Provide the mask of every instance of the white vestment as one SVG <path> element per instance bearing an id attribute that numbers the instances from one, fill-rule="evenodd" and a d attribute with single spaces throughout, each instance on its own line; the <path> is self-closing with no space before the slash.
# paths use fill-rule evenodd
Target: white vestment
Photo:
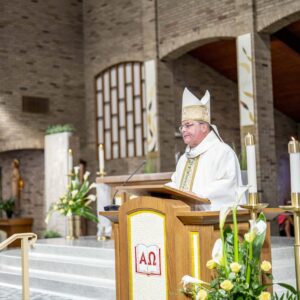
<path id="1" fill-rule="evenodd" d="M 188 163 L 188 159 L 197 159 L 196 168 L 192 175 L 193 178 L 187 183 L 191 184 L 189 190 L 202 198 L 207 198 L 211 201 L 211 205 L 197 205 L 196 210 L 209 210 L 213 211 L 220 210 L 221 205 L 232 205 L 236 198 L 236 188 L 242 185 L 241 174 L 239 163 L 235 153 L 230 146 L 220 141 L 212 130 L 199 145 L 193 148 L 187 147 L 186 152 L 180 158 L 177 164 L 176 169 L 172 176 L 172 182 L 168 183 L 169 186 L 180 189 L 182 184 L 182 181 L 188 169 L 186 166 Z M 243 196 L 239 204 L 245 203 L 246 198 Z"/>

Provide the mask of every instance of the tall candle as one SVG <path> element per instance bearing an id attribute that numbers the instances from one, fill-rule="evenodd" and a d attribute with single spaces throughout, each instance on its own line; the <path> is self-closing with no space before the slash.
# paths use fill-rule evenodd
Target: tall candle
<path id="1" fill-rule="evenodd" d="M 68 154 L 68 173 L 71 174 L 73 170 L 73 158 L 72 149 L 69 149 Z"/>
<path id="2" fill-rule="evenodd" d="M 246 149 L 247 159 L 247 173 L 248 177 L 249 193 L 257 193 L 257 186 L 256 167 L 256 156 L 254 138 L 252 134 L 248 133 L 245 138 Z"/>
<path id="3" fill-rule="evenodd" d="M 288 144 L 288 149 L 290 157 L 290 165 L 291 185 L 291 192 L 294 193 L 300 193 L 300 147 L 299 142 L 292 137 L 292 139 Z"/>
<path id="4" fill-rule="evenodd" d="M 99 172 L 102 173 L 104 172 L 104 151 L 103 146 L 101 143 L 98 148 L 99 160 Z"/>

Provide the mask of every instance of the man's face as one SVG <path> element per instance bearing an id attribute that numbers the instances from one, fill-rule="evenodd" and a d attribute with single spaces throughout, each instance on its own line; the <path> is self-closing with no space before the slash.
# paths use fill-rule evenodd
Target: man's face
<path id="1" fill-rule="evenodd" d="M 209 132 L 209 126 L 207 123 L 203 123 L 195 121 L 191 121 L 188 120 L 184 121 L 183 120 L 180 130 L 182 133 L 183 140 L 185 144 L 186 144 L 192 148 L 195 147 L 200 144 L 205 137 L 206 137 Z"/>

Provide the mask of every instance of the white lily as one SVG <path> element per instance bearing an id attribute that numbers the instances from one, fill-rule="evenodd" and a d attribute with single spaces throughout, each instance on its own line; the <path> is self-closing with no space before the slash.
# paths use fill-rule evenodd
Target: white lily
<path id="1" fill-rule="evenodd" d="M 75 191 L 71 191 L 71 195 L 73 199 L 74 198 L 78 192 L 78 190 L 73 190 Z"/>
<path id="2" fill-rule="evenodd" d="M 89 190 L 90 190 L 97 187 L 96 183 L 92 183 L 89 188 Z"/>
<path id="3" fill-rule="evenodd" d="M 76 175 L 80 174 L 79 173 L 80 167 L 79 166 L 75 166 L 74 169 L 75 176 Z"/>
<path id="4" fill-rule="evenodd" d="M 237 207 L 239 204 L 244 194 L 249 188 L 250 186 L 248 185 L 244 185 L 246 186 L 238 186 L 235 191 L 235 200 L 233 206 L 233 207 Z"/>
<path id="5" fill-rule="evenodd" d="M 220 265 L 221 262 L 223 257 L 223 246 L 222 241 L 221 239 L 217 239 L 214 245 L 212 252 L 212 257 L 213 261 Z"/>
<path id="6" fill-rule="evenodd" d="M 231 209 L 231 207 L 227 205 L 223 205 L 220 209 L 219 218 L 219 223 L 220 229 L 224 228 L 224 226 L 227 216 Z"/>
<path id="7" fill-rule="evenodd" d="M 189 284 L 209 284 L 205 282 L 196 278 L 192 277 L 188 275 L 184 275 L 186 276 L 183 276 L 181 281 L 183 285 L 183 287 L 184 287 Z"/>
<path id="8" fill-rule="evenodd" d="M 96 199 L 96 195 L 91 194 L 87 196 L 87 199 L 93 201 L 97 200 Z"/>
<path id="9" fill-rule="evenodd" d="M 90 172 L 86 171 L 83 177 L 84 180 L 87 180 L 90 175 Z"/>
<path id="10" fill-rule="evenodd" d="M 262 220 L 260 220 L 257 222 L 253 220 L 249 220 L 250 226 L 250 231 L 255 233 L 256 235 L 260 235 L 265 233 L 267 228 L 266 222 Z"/>

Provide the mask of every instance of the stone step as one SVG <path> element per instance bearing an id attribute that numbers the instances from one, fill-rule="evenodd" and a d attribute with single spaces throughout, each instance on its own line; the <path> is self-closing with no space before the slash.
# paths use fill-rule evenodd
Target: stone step
<path id="1" fill-rule="evenodd" d="M 294 238 L 278 237 L 272 237 L 272 269 L 272 273 L 274 278 L 273 282 L 277 282 L 286 283 L 296 288 L 295 266 L 294 253 Z M 283 287 L 275 284 L 273 287 L 273 291 L 279 295 L 286 291 Z"/>
<path id="2" fill-rule="evenodd" d="M 61 293 L 67 297 L 84 297 L 90 299 L 99 299 L 103 300 L 116 299 L 115 292 L 115 284 L 114 280 L 95 278 L 87 278 L 86 276 L 70 275 L 62 274 L 54 272 L 40 271 L 30 270 L 30 288 L 37 289 L 49 292 Z M 17 286 L 21 286 L 22 280 L 21 272 L 19 268 L 10 267 L 2 268 L 1 266 L 0 273 L 0 282 L 3 283 Z"/>
<path id="3" fill-rule="evenodd" d="M 93 277 L 105 278 L 115 280 L 115 268 L 114 261 L 76 257 L 70 256 L 63 256 L 53 255 L 39 254 L 30 252 L 29 257 L 29 265 L 30 269 L 41 270 L 52 272 L 55 272 Z M 21 267 L 21 263 L 20 250 L 11 250 L 4 253 L 0 255 L 0 267 L 9 266 L 19 268 Z"/>
<path id="4" fill-rule="evenodd" d="M 77 299 L 82 298 L 87 299 L 116 300 L 115 282 L 114 241 L 98 241 L 94 238 L 86 238 L 75 241 L 67 241 L 63 239 L 38 240 L 34 248 L 29 251 L 29 258 L 30 290 L 39 290 L 47 294 L 59 294 L 68 299 Z M 20 249 L 15 249 L 0 252 L 0 285 L 2 284 L 20 288 L 22 279 L 21 274 L 21 253 Z"/>
<path id="5" fill-rule="evenodd" d="M 88 239 L 83 245 L 81 240 L 70 241 L 60 238 L 49 239 L 38 240 L 31 251 L 38 253 L 45 253 L 48 255 L 54 254 L 55 255 L 73 256 L 82 257 L 93 258 L 107 260 L 114 260 L 114 240 L 102 241 L 96 241 L 96 239 Z"/>

